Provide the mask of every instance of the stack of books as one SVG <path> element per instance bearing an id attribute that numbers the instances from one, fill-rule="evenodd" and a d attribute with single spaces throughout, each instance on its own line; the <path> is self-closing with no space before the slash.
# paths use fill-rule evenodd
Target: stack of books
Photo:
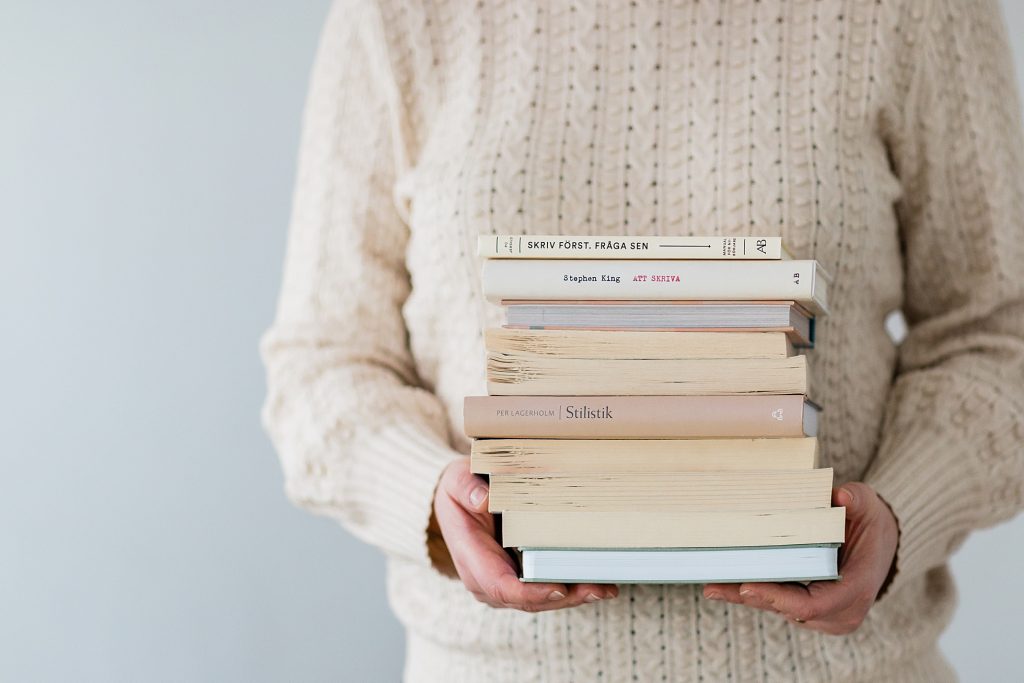
<path id="1" fill-rule="evenodd" d="M 808 398 L 809 382 L 805 351 L 813 347 L 816 317 L 827 313 L 827 279 L 815 261 L 793 260 L 773 237 L 614 237 L 500 236 L 480 238 L 485 296 L 505 306 L 506 326 L 486 331 L 488 396 L 466 397 L 465 430 L 472 441 L 472 471 L 490 477 L 490 511 L 500 516 L 501 543 L 519 556 L 524 581 L 639 583 L 820 580 L 837 578 L 837 548 L 844 541 L 845 509 L 831 507 L 832 469 L 818 468 L 817 434 L 819 407 Z"/>

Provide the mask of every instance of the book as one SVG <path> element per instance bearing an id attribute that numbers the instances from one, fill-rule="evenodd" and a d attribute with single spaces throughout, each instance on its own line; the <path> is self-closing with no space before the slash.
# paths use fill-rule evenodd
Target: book
<path id="1" fill-rule="evenodd" d="M 489 508 L 493 514 L 514 510 L 573 511 L 672 511 L 689 512 L 781 510 L 824 508 L 830 506 L 833 475 L 832 468 L 788 470 L 639 473 L 589 473 L 495 474 L 490 475 Z"/>
<path id="2" fill-rule="evenodd" d="M 746 396 L 480 396 L 465 397 L 464 406 L 464 425 L 466 436 L 473 438 L 633 438 L 640 439 L 693 438 L 792 437 L 817 436 L 820 409 L 801 395 L 770 396 L 750 395 Z"/>
<path id="3" fill-rule="evenodd" d="M 586 583 L 703 583 L 776 582 L 833 580 L 838 578 L 838 546 L 834 545 L 711 549 L 689 549 L 577 550 L 542 548 L 522 548 L 521 553 L 522 580 L 526 582 Z"/>
<path id="4" fill-rule="evenodd" d="M 652 511 L 602 512 L 582 511 L 508 511 L 501 515 L 501 541 L 504 547 L 601 548 L 699 548 L 842 543 L 845 539 L 845 507 L 831 507 L 809 510 L 708 512 Z"/>
<path id="5" fill-rule="evenodd" d="M 738 359 L 584 359 L 499 353 L 492 353 L 487 356 L 487 386 L 489 395 L 559 395 L 570 386 L 575 395 L 667 395 L 690 396 L 777 394 L 806 394 L 809 388 L 806 357 Z"/>
<path id="6" fill-rule="evenodd" d="M 727 471 L 731 470 L 810 469 L 818 466 L 818 443 L 816 438 L 762 438 L 758 439 L 672 439 L 668 440 L 526 439 L 476 439 L 471 444 L 471 471 L 482 474 L 521 473 L 595 473 Z"/>
<path id="7" fill-rule="evenodd" d="M 777 260 L 791 257 L 784 249 L 780 237 L 758 236 L 610 236 L 522 235 L 490 235 L 478 237 L 478 254 L 486 258 L 555 258 L 566 259 L 579 258 L 598 259 L 602 258 L 748 260 Z"/>
<path id="8" fill-rule="evenodd" d="M 741 263 L 716 261 L 659 260 L 544 260 L 488 259 L 483 264 L 483 292 L 491 301 L 516 300 L 694 300 L 701 301 L 794 300 L 815 316 L 828 313 L 826 276 L 816 261 L 803 260 L 785 261 L 756 261 Z"/>
<path id="9" fill-rule="evenodd" d="M 674 332 L 621 330 L 531 329 L 492 328 L 485 330 L 485 344 L 488 351 L 503 354 L 562 358 L 655 360 L 670 359 L 737 358 L 786 358 L 795 355 L 795 349 L 786 334 L 778 332 Z"/>
<path id="10" fill-rule="evenodd" d="M 793 301 L 763 302 L 656 301 L 531 301 L 505 300 L 506 327 L 511 329 L 611 331 L 649 331 L 727 332 L 732 335 L 748 332 L 783 332 L 796 346 L 813 347 L 815 335 L 814 317 Z"/>

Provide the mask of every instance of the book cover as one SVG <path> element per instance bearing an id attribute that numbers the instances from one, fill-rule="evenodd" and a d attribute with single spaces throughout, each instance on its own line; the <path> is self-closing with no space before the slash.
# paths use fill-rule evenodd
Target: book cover
<path id="1" fill-rule="evenodd" d="M 464 401 L 464 424 L 466 435 L 473 438 L 611 438 L 798 437 L 817 435 L 819 409 L 801 395 L 749 396 L 470 396 Z"/>
<path id="2" fill-rule="evenodd" d="M 815 261 L 758 261 L 743 263 L 712 261 L 630 260 L 540 260 L 488 259 L 483 265 L 483 290 L 488 299 L 497 302 L 504 300 L 674 300 L 727 301 L 790 300 L 798 302 L 816 316 L 827 313 L 827 286 L 825 276 Z"/>
<path id="3" fill-rule="evenodd" d="M 783 248 L 780 237 L 758 236 L 576 236 L 554 235 L 486 235 L 478 238 L 478 254 L 486 258 L 523 258 L 528 259 L 557 258 L 565 259 L 580 258 L 598 259 L 602 258 L 732 260 L 777 260 L 790 257 Z"/>

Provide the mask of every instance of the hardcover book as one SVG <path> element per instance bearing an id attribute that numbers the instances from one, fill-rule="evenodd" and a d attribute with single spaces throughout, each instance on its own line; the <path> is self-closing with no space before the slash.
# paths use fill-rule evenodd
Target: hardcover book
<path id="1" fill-rule="evenodd" d="M 825 276 L 816 261 L 759 261 L 742 264 L 742 270 L 734 263 L 716 261 L 656 260 L 535 260 L 489 259 L 483 265 L 483 290 L 488 299 L 497 302 L 505 300 L 687 300 L 703 301 L 794 300 L 815 315 L 827 314 L 827 285 Z"/>
<path id="2" fill-rule="evenodd" d="M 608 583 L 706 583 L 773 582 L 831 580 L 838 579 L 838 545 L 817 546 L 787 546 L 759 548 L 698 549 L 576 550 L 545 548 L 521 548 L 522 580 L 527 582 Z"/>

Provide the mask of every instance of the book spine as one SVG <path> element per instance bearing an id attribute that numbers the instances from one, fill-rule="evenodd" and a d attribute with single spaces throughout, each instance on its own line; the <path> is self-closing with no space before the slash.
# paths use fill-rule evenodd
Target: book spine
<path id="1" fill-rule="evenodd" d="M 803 421 L 804 396 L 800 395 L 769 396 L 484 396 L 466 397 L 464 405 L 464 424 L 467 437 L 474 438 L 607 438 L 806 437 Z"/>
<path id="2" fill-rule="evenodd" d="M 502 513 L 502 542 L 505 547 L 527 546 L 565 548 L 687 548 L 760 546 L 842 543 L 845 539 L 845 507 L 809 510 L 779 511 L 757 511 L 733 514 L 709 512 L 665 513 L 637 513 L 576 511 L 564 512 L 515 511 Z M 733 524 L 722 525 L 723 515 L 732 518 Z"/>
<path id="3" fill-rule="evenodd" d="M 494 235 L 478 237 L 478 255 L 487 258 L 556 259 L 599 259 L 603 258 L 721 260 L 781 260 L 785 255 L 780 237 L 756 236 L 724 237 L 718 236 L 602 237 L 598 236 L 571 237 L 563 235 Z"/>
<path id="4" fill-rule="evenodd" d="M 707 261 L 629 260 L 524 260 L 492 259 L 485 262 L 483 269 L 483 290 L 488 299 L 497 302 L 512 300 L 674 300 L 741 301 L 794 300 L 816 314 L 824 312 L 816 297 L 816 263 L 812 261 L 769 261 L 749 263 L 738 273 L 735 264 Z"/>

